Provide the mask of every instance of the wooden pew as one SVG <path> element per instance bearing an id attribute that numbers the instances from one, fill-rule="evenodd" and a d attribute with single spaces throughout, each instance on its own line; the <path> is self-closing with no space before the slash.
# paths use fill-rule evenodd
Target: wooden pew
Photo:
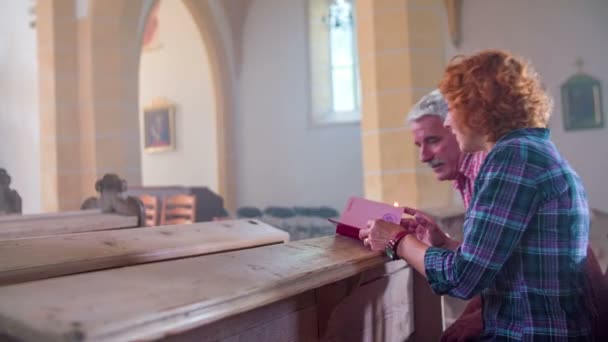
<path id="1" fill-rule="evenodd" d="M 434 219 L 440 228 L 452 238 L 458 241 L 462 241 L 463 235 L 463 229 L 465 210 L 462 205 L 453 205 L 455 206 L 444 207 L 428 208 L 424 211 Z M 439 315 L 442 317 L 441 324 L 441 329 L 444 330 L 458 318 L 464 310 L 469 301 L 449 296 L 442 296 L 430 295 L 430 287 L 427 305 L 424 306 L 425 310 L 429 310 L 433 312 L 425 315 Z M 426 281 L 424 278 L 418 282 Z"/>
<path id="2" fill-rule="evenodd" d="M 103 212 L 99 209 L 89 209 L 87 210 L 66 211 L 58 212 L 54 212 L 20 215 L 22 214 L 12 214 L 0 216 L 0 224 L 7 222 L 23 222 L 31 220 L 51 219 L 59 217 L 85 216 L 89 215 L 100 214 Z"/>
<path id="3" fill-rule="evenodd" d="M 403 261 L 387 262 L 386 258 L 365 248 L 359 241 L 339 236 L 333 236 L 251 249 L 92 272 L 0 287 L 0 337 L 26 341 L 111 341 L 164 339 L 175 341 L 291 341 L 386 341 L 421 340 L 416 333 L 437 325 L 427 320 L 413 319 L 413 298 L 419 296 L 412 284 L 412 271 Z"/>
<path id="4" fill-rule="evenodd" d="M 99 193 L 99 197 L 91 197 L 85 200 L 80 211 L 71 211 L 51 213 L 20 215 L 8 215 L 0 217 L 0 240 L 4 240 L 73 233 L 140 227 L 145 223 L 145 210 L 140 200 L 134 197 L 123 198 L 121 194 L 126 188 L 126 183 L 116 175 L 107 174 L 96 182 L 96 188 Z"/>
<path id="5" fill-rule="evenodd" d="M 20 214 L 22 211 L 22 201 L 20 196 L 17 191 L 10 187 L 11 178 L 6 169 L 0 167 L 0 216 L 10 214 Z"/>
<path id="6" fill-rule="evenodd" d="M 138 228 L 51 236 L 16 240 L 0 241 L 0 260 L 4 260 L 0 265 L 0 285 L 22 282 L 109 268 L 198 255 L 203 255 L 287 242 L 290 236 L 285 232 L 256 220 L 236 220 L 217 223 L 203 223 L 158 227 L 143 229 Z"/>
<path id="7" fill-rule="evenodd" d="M 74 233 L 126 228 L 139 227 L 139 218 L 136 216 L 130 216 L 112 213 L 93 212 L 81 213 L 83 214 L 68 215 L 61 213 L 52 216 L 38 217 L 35 215 L 23 215 L 20 219 L 8 221 L 0 221 L 0 240 L 6 240 Z"/>

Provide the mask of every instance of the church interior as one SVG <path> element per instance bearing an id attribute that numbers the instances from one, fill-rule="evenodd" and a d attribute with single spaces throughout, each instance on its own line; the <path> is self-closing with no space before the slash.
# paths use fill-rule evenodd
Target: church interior
<path id="1" fill-rule="evenodd" d="M 0 339 L 23 341 L 121 341 L 144 340 L 207 341 L 436 341 L 460 314 L 467 302 L 433 294 L 426 282 L 403 261 L 391 262 L 363 248 L 359 241 L 336 235 L 336 224 L 350 197 L 361 197 L 395 206 L 418 208 L 431 214 L 448 234 L 461 239 L 465 210 L 460 195 L 449 182 L 438 181 L 431 167 L 422 162 L 406 119 L 409 110 L 426 94 L 436 89 L 447 64 L 456 56 L 488 49 L 504 49 L 532 61 L 554 103 L 549 125 L 552 140 L 583 181 L 589 202 L 591 225 L 589 241 L 603 271 L 608 269 L 608 182 L 601 179 L 608 169 L 608 124 L 608 63 L 608 0 L 524 0 L 496 1 L 470 0 L 8 0 L 0 8 L 0 214 Z M 589 121 L 565 102 L 567 88 L 582 77 L 595 83 Z"/>

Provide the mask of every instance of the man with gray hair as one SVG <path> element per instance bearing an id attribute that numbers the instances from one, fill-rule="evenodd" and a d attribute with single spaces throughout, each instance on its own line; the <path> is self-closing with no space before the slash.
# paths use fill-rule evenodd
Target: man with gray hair
<path id="1" fill-rule="evenodd" d="M 448 104 L 437 89 L 423 97 L 411 110 L 407 118 L 414 136 L 414 141 L 419 150 L 419 158 L 421 162 L 426 163 L 433 169 L 439 181 L 451 180 L 455 189 L 459 191 L 462 196 L 465 207 L 468 207 L 472 197 L 474 181 L 485 156 L 484 152 L 466 154 L 461 151 L 454 135 L 449 127 L 444 126 L 448 111 Z"/>
<path id="2" fill-rule="evenodd" d="M 435 173 L 439 181 L 453 181 L 453 186 L 461 195 L 465 208 L 469 206 L 473 193 L 474 182 L 486 154 L 482 152 L 468 154 L 461 151 L 455 136 L 449 127 L 444 126 L 448 113 L 448 104 L 438 90 L 434 90 L 420 99 L 411 110 L 407 118 L 410 127 L 414 137 L 414 142 L 418 148 L 420 161 L 429 165 Z M 469 303 L 459 318 L 443 333 L 441 341 L 463 341 L 477 337 L 482 333 L 483 325 L 480 296 L 476 296 Z M 435 226 L 434 231 L 428 231 L 426 237 L 420 240 L 428 244 L 443 239 L 432 236 L 446 235 Z"/>

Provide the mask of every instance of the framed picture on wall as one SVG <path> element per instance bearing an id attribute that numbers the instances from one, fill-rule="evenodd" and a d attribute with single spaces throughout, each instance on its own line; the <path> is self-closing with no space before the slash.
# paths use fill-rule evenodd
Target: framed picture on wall
<path id="1" fill-rule="evenodd" d="M 602 94 L 600 82 L 592 77 L 583 73 L 579 73 L 566 81 L 561 88 L 562 107 L 563 113 L 564 127 L 566 131 L 596 128 L 603 128 Z"/>
<path id="2" fill-rule="evenodd" d="M 153 104 L 145 108 L 143 114 L 144 138 L 144 150 L 147 152 L 161 152 L 175 149 L 175 129 L 174 125 L 175 115 L 175 105 L 165 101 L 158 101 Z"/>

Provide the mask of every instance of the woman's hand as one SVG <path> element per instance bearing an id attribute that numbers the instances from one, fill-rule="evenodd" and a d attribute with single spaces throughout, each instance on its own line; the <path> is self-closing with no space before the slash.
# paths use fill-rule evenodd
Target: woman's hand
<path id="1" fill-rule="evenodd" d="M 401 232 L 408 228 L 401 225 L 381 220 L 368 221 L 368 228 L 359 230 L 359 238 L 363 241 L 366 246 L 370 247 L 372 251 L 384 251 L 389 241 Z M 426 277 L 424 259 L 428 246 L 414 237 L 404 236 L 397 247 L 397 254 L 422 275 Z"/>
<path id="2" fill-rule="evenodd" d="M 403 226 L 393 223 L 387 222 L 383 220 L 370 220 L 367 224 L 367 229 L 361 229 L 359 232 L 359 238 L 363 241 L 366 246 L 370 247 L 372 251 L 384 251 L 389 241 L 393 238 L 400 232 L 404 230 Z"/>

